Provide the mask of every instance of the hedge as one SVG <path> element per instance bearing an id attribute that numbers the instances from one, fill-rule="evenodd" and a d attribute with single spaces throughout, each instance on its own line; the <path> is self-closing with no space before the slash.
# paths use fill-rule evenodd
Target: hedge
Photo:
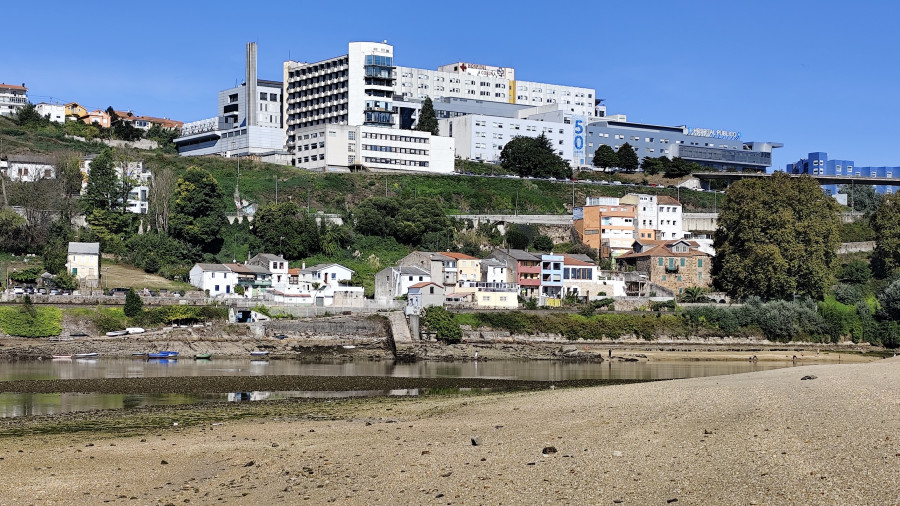
<path id="1" fill-rule="evenodd" d="M 62 311 L 55 307 L 33 307 L 31 312 L 24 307 L 0 307 L 0 328 L 7 335 L 30 338 L 56 336 L 60 335 L 62 331 Z"/>

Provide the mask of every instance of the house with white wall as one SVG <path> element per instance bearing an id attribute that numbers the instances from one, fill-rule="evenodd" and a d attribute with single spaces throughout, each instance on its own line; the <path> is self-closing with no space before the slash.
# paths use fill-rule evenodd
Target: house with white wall
<path id="1" fill-rule="evenodd" d="M 90 243 L 74 242 L 69 242 L 68 249 L 66 267 L 67 272 L 77 278 L 80 284 L 89 287 L 99 287 L 100 271 L 100 244 L 97 242 Z"/>
<path id="2" fill-rule="evenodd" d="M 224 264 L 197 263 L 192 268 L 189 273 L 190 284 L 204 291 L 208 291 L 210 297 L 214 297 L 228 295 L 234 293 L 234 288 L 237 283 L 237 274 Z"/>

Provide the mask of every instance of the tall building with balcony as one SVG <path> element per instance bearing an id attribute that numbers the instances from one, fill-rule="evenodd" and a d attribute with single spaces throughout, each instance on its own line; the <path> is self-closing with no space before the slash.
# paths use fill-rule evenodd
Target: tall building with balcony
<path id="1" fill-rule="evenodd" d="M 0 115 L 5 116 L 11 116 L 17 113 L 17 111 L 28 103 L 27 90 L 23 82 L 22 86 L 0 83 Z"/>

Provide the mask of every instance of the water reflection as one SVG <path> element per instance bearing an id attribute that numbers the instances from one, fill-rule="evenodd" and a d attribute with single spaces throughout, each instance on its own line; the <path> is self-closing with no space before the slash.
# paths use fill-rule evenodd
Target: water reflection
<path id="1" fill-rule="evenodd" d="M 789 358 L 782 362 L 712 361 L 677 361 L 578 363 L 551 361 L 517 361 L 511 360 L 468 362 L 430 362 L 398 363 L 382 361 L 344 362 L 322 362 L 312 363 L 293 360 L 262 360 L 230 359 L 196 360 L 159 359 L 141 360 L 102 357 L 93 359 L 0 362 L 0 381 L 21 380 L 206 376 L 308 375 L 317 376 L 363 376 L 444 378 L 467 377 L 553 381 L 580 379 L 671 379 L 740 373 L 793 366 Z"/>
<path id="2" fill-rule="evenodd" d="M 292 360 L 263 360 L 231 359 L 196 360 L 102 358 L 43 361 L 0 362 L 0 381 L 55 379 L 168 377 L 203 376 L 251 376 L 274 375 L 413 377 L 434 378 L 484 378 L 553 381 L 584 379 L 672 379 L 741 373 L 792 366 L 790 359 L 780 362 L 714 361 L 679 361 L 570 363 L 554 361 L 507 361 L 394 363 L 374 361 L 356 362 L 325 362 L 311 363 Z M 422 395 L 428 392 L 413 389 L 383 391 L 361 390 L 334 392 L 246 392 L 202 395 L 158 394 L 135 395 L 76 393 L 42 394 L 0 393 L 0 417 L 15 417 L 103 409 L 127 409 L 150 405 L 172 405 L 211 401 L 242 402 L 267 399 L 300 398 L 338 398 L 383 395 Z"/>

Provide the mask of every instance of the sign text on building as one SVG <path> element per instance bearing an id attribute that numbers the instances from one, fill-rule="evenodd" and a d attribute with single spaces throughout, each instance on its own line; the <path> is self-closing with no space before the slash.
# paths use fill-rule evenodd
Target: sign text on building
<path id="1" fill-rule="evenodd" d="M 730 140 L 741 140 L 741 133 L 736 131 L 730 131 L 702 128 L 687 128 L 687 134 L 693 136 Z"/>

